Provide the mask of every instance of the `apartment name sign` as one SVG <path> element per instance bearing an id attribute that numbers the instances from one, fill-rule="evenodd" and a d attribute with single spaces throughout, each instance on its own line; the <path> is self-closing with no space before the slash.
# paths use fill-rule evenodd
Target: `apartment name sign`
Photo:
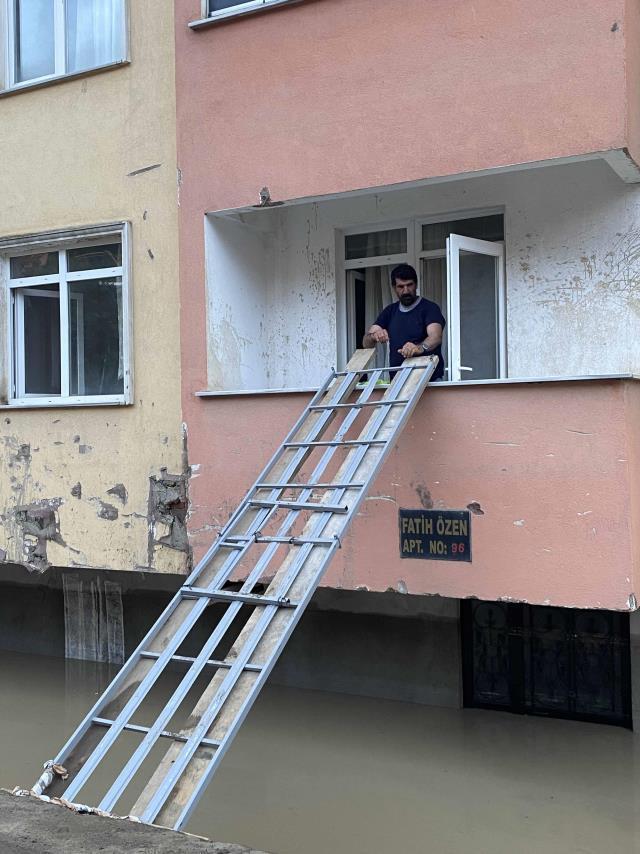
<path id="1" fill-rule="evenodd" d="M 446 510 L 404 509 L 400 508 L 399 513 L 400 557 L 428 560 L 462 561 L 471 562 L 471 515 L 469 510 Z"/>

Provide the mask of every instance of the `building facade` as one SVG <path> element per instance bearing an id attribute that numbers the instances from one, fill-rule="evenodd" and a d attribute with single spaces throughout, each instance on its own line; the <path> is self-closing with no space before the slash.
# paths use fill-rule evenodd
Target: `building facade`
<path id="1" fill-rule="evenodd" d="M 447 318 L 447 381 L 426 393 L 330 571 L 306 624 L 279 673 L 295 681 L 442 703 L 485 705 L 631 723 L 632 644 L 639 561 L 637 428 L 640 393 L 638 218 L 640 213 L 640 11 L 633 0 L 580 3 L 425 3 L 420 0 L 273 0 L 246 2 L 189 0 L 176 6 L 177 149 L 180 180 L 182 403 L 192 467 L 190 533 L 196 556 L 201 555 L 332 365 L 342 366 L 391 294 L 388 274 L 394 263 L 409 262 L 419 271 L 421 292 L 440 303 Z M 399 549 L 398 511 L 410 509 L 467 510 L 472 526 L 473 562 L 405 559 Z M 357 645 L 386 649 L 372 671 L 347 672 Z M 309 657 L 320 642 L 331 660 L 342 654 L 351 661 L 342 677 Z M 394 684 L 394 653 L 414 662 Z M 401 637 L 409 632 L 418 656 L 403 655 Z"/>
<path id="2" fill-rule="evenodd" d="M 119 0 L 28 2 L 4 0 L 0 4 L 1 57 L 0 104 L 0 256 L 2 339 L 0 381 L 2 440 L 0 459 L 0 537 L 2 582 L 33 583 L 48 567 L 64 568 L 66 617 L 77 622 L 85 606 L 99 611 L 66 650 L 71 654 L 93 653 L 106 642 L 106 622 L 121 627 L 122 610 L 117 579 L 109 587 L 94 569 L 183 574 L 191 562 L 185 524 L 187 508 L 186 437 L 182 428 L 179 394 L 180 373 L 173 3 Z"/>

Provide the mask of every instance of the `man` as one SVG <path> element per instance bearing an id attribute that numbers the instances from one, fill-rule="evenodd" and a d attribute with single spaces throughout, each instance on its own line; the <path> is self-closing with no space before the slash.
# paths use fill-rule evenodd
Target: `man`
<path id="1" fill-rule="evenodd" d="M 441 348 L 445 320 L 437 304 L 417 295 L 417 274 L 414 268 L 407 264 L 401 264 L 391 271 L 391 282 L 399 300 L 385 307 L 375 322 L 363 338 L 363 347 L 369 348 L 381 343 L 389 343 L 390 355 L 390 367 L 397 367 L 407 358 L 429 354 L 438 356 L 439 361 L 432 379 L 441 380 L 444 374 L 444 365 Z"/>

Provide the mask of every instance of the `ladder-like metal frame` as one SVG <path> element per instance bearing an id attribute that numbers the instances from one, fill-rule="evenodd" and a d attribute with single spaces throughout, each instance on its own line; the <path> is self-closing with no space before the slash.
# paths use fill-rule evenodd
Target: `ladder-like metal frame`
<path id="1" fill-rule="evenodd" d="M 357 351 L 344 372 L 332 372 L 220 534 L 124 666 L 53 761 L 67 769 L 69 779 L 55 777 L 46 793 L 74 802 L 122 732 L 134 732 L 144 736 L 97 806 L 111 813 L 159 739 L 170 739 L 169 747 L 131 811 L 143 821 L 180 829 L 187 822 L 298 622 L 362 500 L 436 368 L 436 357 L 412 358 L 391 371 L 394 377 L 381 399 L 370 399 L 385 369 L 367 369 L 374 351 Z M 131 719 L 167 667 L 177 663 L 187 668 L 171 697 L 150 726 L 135 725 Z M 226 611 L 196 657 L 178 655 L 179 648 L 210 602 L 226 602 Z M 190 724 L 177 734 L 168 730 L 169 723 L 200 675 L 213 667 L 214 673 L 189 718 Z M 242 607 L 255 607 L 224 661 L 212 657 Z M 238 591 L 223 589 L 241 560 L 249 558 L 254 544 L 266 544 Z M 252 593 L 281 545 L 288 549 L 264 595 Z M 315 449 L 323 451 L 308 480 L 296 481 L 296 475 Z M 338 448 L 348 450 L 335 478 L 322 479 Z M 287 511 L 276 536 L 264 536 L 260 530 L 280 511 Z M 363 411 L 371 413 L 363 430 L 355 441 L 345 437 Z M 323 434 L 338 412 L 345 414 L 333 439 L 322 440 Z M 302 512 L 310 514 L 300 536 L 289 533 Z M 365 374 L 365 381 L 356 401 L 348 401 Z M 298 492 L 295 500 L 282 498 L 284 492 Z M 45 786 L 40 781 L 33 789 L 41 793 Z M 324 494 L 319 501 L 312 500 L 319 490 Z"/>

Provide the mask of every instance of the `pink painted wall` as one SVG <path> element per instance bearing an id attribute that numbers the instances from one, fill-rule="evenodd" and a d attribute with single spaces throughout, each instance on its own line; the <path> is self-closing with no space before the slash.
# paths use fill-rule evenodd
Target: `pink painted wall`
<path id="1" fill-rule="evenodd" d="M 184 190 L 196 192 L 201 209 L 224 209 L 256 203 L 259 188 L 268 185 L 275 200 L 336 192 L 616 148 L 629 145 L 625 76 L 626 4 L 630 31 L 636 29 L 631 0 L 414 0 L 313 0 L 195 31 L 186 24 L 200 17 L 200 0 L 183 0 L 176 4 L 179 155 Z"/>
<path id="2" fill-rule="evenodd" d="M 639 529 L 632 527 L 632 507 L 638 505 L 639 459 L 633 448 L 640 411 L 640 387 L 633 381 L 571 381 L 556 383 L 431 388 L 426 392 L 353 525 L 323 582 L 326 586 L 462 597 L 474 596 L 490 600 L 504 598 L 567 606 L 627 609 L 634 586 L 633 567 L 640 556 Z M 252 398 L 199 400 L 197 445 L 191 448 L 191 460 L 201 465 L 191 490 L 195 503 L 192 521 L 196 551 L 201 552 L 250 486 L 305 404 L 304 395 Z M 399 559 L 398 508 L 438 507 L 462 510 L 472 503 L 479 504 L 483 514 L 472 517 L 473 563 Z"/>
<path id="3" fill-rule="evenodd" d="M 626 99 L 635 96 L 632 67 L 625 79 L 626 2 L 630 32 L 640 33 L 633 0 L 464 0 L 311 0 L 193 32 L 187 24 L 201 15 L 200 0 L 176 2 L 176 65 L 182 316 L 183 413 L 194 445 L 203 425 L 194 392 L 206 388 L 204 212 L 255 203 L 259 188 L 268 184 L 275 199 L 311 196 L 625 146 L 631 129 L 640 136 L 640 105 L 633 122 L 626 120 Z"/>

